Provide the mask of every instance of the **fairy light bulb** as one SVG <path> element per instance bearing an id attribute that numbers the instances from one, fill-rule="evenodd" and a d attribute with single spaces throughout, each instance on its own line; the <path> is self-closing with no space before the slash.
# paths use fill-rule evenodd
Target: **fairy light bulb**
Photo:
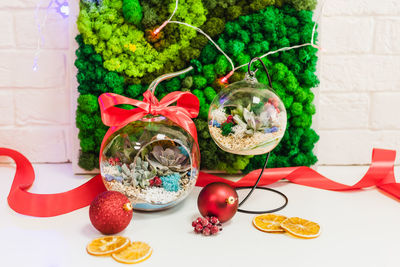
<path id="1" fill-rule="evenodd" d="M 63 18 L 67 18 L 69 15 L 69 10 L 70 12 L 68 2 L 63 2 L 65 3 L 59 4 L 59 6 L 57 7 L 57 11 Z"/>
<path id="2" fill-rule="evenodd" d="M 223 83 L 227 83 L 229 78 L 234 74 L 234 71 L 233 70 L 231 71 L 225 76 L 220 79 L 220 82 Z"/>
<path id="3" fill-rule="evenodd" d="M 157 28 L 154 32 L 153 30 L 153 35 L 157 35 L 160 31 L 160 28 Z"/>
<path id="4" fill-rule="evenodd" d="M 178 6 L 179 0 L 176 0 L 175 5 L 175 7 L 172 13 L 168 19 L 169 20 L 164 21 L 164 23 L 154 31 L 153 32 L 154 35 L 157 35 L 171 20 L 175 14 L 178 8 Z"/>
<path id="5" fill-rule="evenodd" d="M 165 21 L 162 25 L 155 30 L 154 30 L 153 34 L 156 35 L 167 25 L 169 21 Z"/>

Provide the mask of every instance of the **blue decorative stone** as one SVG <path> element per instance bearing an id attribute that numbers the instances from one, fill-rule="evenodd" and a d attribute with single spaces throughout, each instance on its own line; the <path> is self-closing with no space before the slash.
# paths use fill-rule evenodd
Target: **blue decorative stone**
<path id="1" fill-rule="evenodd" d="M 162 185 L 166 191 L 177 192 L 180 188 L 179 181 L 181 177 L 180 176 L 178 173 L 174 173 L 169 175 L 160 177 L 160 178 L 162 181 Z"/>
<path id="2" fill-rule="evenodd" d="M 116 177 L 113 176 L 108 174 L 106 174 L 104 175 L 106 180 L 110 182 L 110 181 L 114 180 L 120 182 L 123 180 L 123 177 L 120 176 Z"/>
<path id="3" fill-rule="evenodd" d="M 270 127 L 272 128 L 268 128 L 264 130 L 264 133 L 273 133 L 278 131 L 278 127 Z"/>
<path id="4" fill-rule="evenodd" d="M 222 125 L 215 120 L 213 120 L 209 122 L 209 124 L 215 127 L 216 127 L 220 128 L 221 126 Z"/>

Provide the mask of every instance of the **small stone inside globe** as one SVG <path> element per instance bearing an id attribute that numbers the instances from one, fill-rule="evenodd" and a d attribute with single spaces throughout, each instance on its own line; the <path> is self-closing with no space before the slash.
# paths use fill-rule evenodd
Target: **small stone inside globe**
<path id="1" fill-rule="evenodd" d="M 286 129 L 287 117 L 286 110 L 282 101 L 269 86 L 257 82 L 254 78 L 246 78 L 245 80 L 231 84 L 221 91 L 214 99 L 210 107 L 208 122 L 210 134 L 215 142 L 221 149 L 230 153 L 245 155 L 257 155 L 267 153 L 276 147 L 282 138 Z"/>

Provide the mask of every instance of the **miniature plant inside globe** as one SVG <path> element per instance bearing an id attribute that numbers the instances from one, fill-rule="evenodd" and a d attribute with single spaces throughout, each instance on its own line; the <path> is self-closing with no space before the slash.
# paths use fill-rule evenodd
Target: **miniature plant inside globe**
<path id="1" fill-rule="evenodd" d="M 185 198 L 194 186 L 197 180 L 199 161 L 199 150 L 193 139 L 187 132 L 164 117 L 159 117 L 151 121 L 137 121 L 129 124 L 109 137 L 103 150 L 101 161 L 101 172 L 107 189 L 121 192 L 130 199 L 135 209 L 144 210 L 156 210 L 170 207 Z"/>
<path id="2" fill-rule="evenodd" d="M 246 77 L 245 80 L 231 84 L 219 93 L 213 101 L 210 107 L 209 118 L 209 128 L 211 136 L 220 148 L 231 153 L 245 155 L 255 155 L 267 153 L 273 149 L 279 142 L 285 133 L 287 120 L 286 110 L 281 100 L 268 86 L 259 83 L 253 78 Z"/>

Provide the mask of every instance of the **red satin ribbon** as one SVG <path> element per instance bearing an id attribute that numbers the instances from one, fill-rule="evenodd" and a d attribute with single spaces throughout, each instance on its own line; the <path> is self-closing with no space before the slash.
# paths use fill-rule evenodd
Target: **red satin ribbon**
<path id="1" fill-rule="evenodd" d="M 86 206 L 91 202 L 96 195 L 106 190 L 99 174 L 81 186 L 66 192 L 54 194 L 36 194 L 27 192 L 33 183 L 35 177 L 32 165 L 23 155 L 16 151 L 4 148 L 0 148 L 0 156 L 9 156 L 16 162 L 16 173 L 14 179 L 8 198 L 9 206 L 15 211 L 22 214 L 40 217 L 47 217 L 61 215 Z M 307 167 L 297 167 L 266 169 L 259 184 L 262 185 L 267 185 L 275 182 L 281 179 L 286 179 L 297 184 L 328 190 L 341 191 L 358 189 L 375 186 L 400 200 L 400 184 L 395 182 L 394 171 L 394 164 L 396 152 L 392 150 L 374 149 L 372 156 L 372 162 L 369 169 L 363 178 L 359 182 L 352 186 L 350 186 L 332 181 L 313 170 Z M 196 186 L 204 186 L 209 183 L 219 181 L 227 183 L 235 187 L 250 186 L 254 184 L 255 180 L 258 176 L 260 170 L 255 170 L 245 176 L 237 182 L 233 182 L 201 171 Z"/>
<path id="2" fill-rule="evenodd" d="M 355 184 L 351 186 L 343 184 L 330 180 L 309 167 L 302 166 L 300 167 L 294 167 L 266 169 L 259 183 L 260 186 L 268 185 L 276 182 L 282 179 L 286 179 L 293 183 L 310 187 L 328 190 L 337 191 L 355 190 L 374 186 L 399 199 L 400 199 L 400 183 L 396 183 L 394 172 L 394 164 L 396 155 L 396 151 L 392 150 L 377 149 L 373 149 L 371 164 L 367 172 L 361 180 Z M 196 186 L 204 186 L 209 183 L 218 181 L 227 183 L 234 187 L 252 186 L 259 176 L 260 170 L 254 170 L 236 182 L 230 181 L 214 175 L 201 172 L 198 180 Z"/>
<path id="3" fill-rule="evenodd" d="M 104 145 L 104 143 L 111 134 L 120 129 L 128 123 L 142 119 L 145 116 L 150 114 L 155 116 L 158 115 L 164 116 L 183 128 L 194 138 L 197 144 L 197 130 L 192 118 L 197 117 L 199 110 L 199 101 L 197 97 L 189 92 L 183 92 L 177 91 L 168 94 L 159 101 L 157 99 L 148 89 L 143 95 L 143 101 L 138 100 L 111 93 L 105 93 L 99 96 L 99 102 L 101 109 L 101 117 L 104 124 L 111 127 L 110 128 L 103 139 L 100 154 Z M 129 110 L 122 109 L 115 106 L 125 104 L 136 106 L 137 108 Z M 176 102 L 176 106 L 170 106 L 170 105 Z"/>
<path id="4" fill-rule="evenodd" d="M 12 158 L 16 164 L 16 171 L 9 195 L 8 196 L 8 205 L 15 211 L 22 214 L 39 217 L 50 217 L 64 214 L 89 205 L 94 198 L 100 193 L 106 190 L 100 175 L 94 177 L 84 184 L 72 190 L 66 192 L 54 194 L 38 194 L 27 192 L 34 182 L 35 176 L 33 168 L 29 160 L 17 151 L 5 148 L 0 148 L 0 155 Z"/>

